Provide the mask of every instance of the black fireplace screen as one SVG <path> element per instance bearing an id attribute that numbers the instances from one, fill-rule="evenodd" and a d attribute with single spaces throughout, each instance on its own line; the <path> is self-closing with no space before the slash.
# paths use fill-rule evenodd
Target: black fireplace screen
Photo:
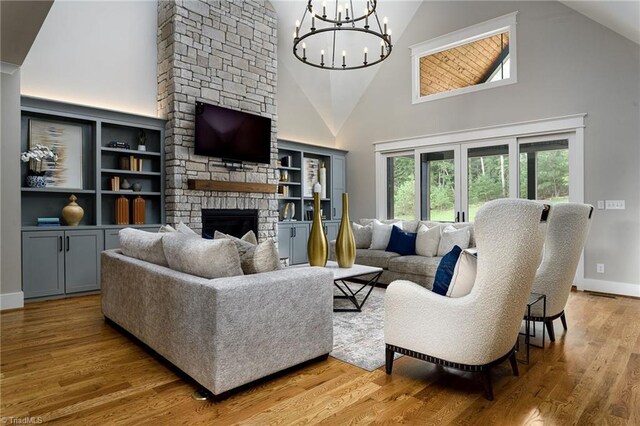
<path id="1" fill-rule="evenodd" d="M 253 231 L 257 236 L 258 232 L 258 210 L 222 209 L 202 209 L 202 219 L 203 225 L 202 232 L 202 236 L 206 238 L 213 238 L 215 231 L 217 231 L 240 238 L 248 231 Z"/>

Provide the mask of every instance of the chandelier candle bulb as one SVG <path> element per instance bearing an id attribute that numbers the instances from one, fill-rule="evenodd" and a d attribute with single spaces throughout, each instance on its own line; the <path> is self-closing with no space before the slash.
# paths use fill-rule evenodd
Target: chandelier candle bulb
<path id="1" fill-rule="evenodd" d="M 326 1 L 323 1 L 322 8 L 322 17 L 325 18 L 326 18 Z"/>
<path id="2" fill-rule="evenodd" d="M 311 30 L 314 31 L 315 31 L 316 27 L 315 29 L 315 18 L 316 17 L 312 16 L 311 21 Z"/>
<path id="3" fill-rule="evenodd" d="M 385 17 L 383 19 L 384 31 L 382 32 L 386 35 L 387 35 L 387 31 L 388 19 L 389 18 Z"/>
<path id="4" fill-rule="evenodd" d="M 365 29 L 368 29 L 369 27 L 368 19 L 369 11 L 369 7 L 367 2 L 367 9 L 365 9 Z"/>
<path id="5" fill-rule="evenodd" d="M 351 19 L 349 17 L 349 6 L 347 2 L 345 5 L 345 19 L 347 20 Z"/>
<path id="6" fill-rule="evenodd" d="M 295 27 L 295 36 L 296 38 L 300 35 L 299 34 L 300 21 L 296 20 Z M 386 32 L 386 24 L 385 26 L 385 34 Z"/>
<path id="7" fill-rule="evenodd" d="M 321 66 L 324 66 L 324 57 L 325 51 L 323 50 L 321 50 Z"/>
<path id="8" fill-rule="evenodd" d="M 367 57 L 368 49 L 366 46 L 364 49 L 364 63 L 366 66 L 367 62 Z"/>
<path id="9" fill-rule="evenodd" d="M 303 50 L 303 60 L 306 60 L 306 43 L 304 43 L 302 44 Z"/>
<path id="10" fill-rule="evenodd" d="M 346 51 L 343 50 L 342 55 L 342 61 L 343 59 L 342 66 L 345 67 L 346 67 Z"/>
<path id="11" fill-rule="evenodd" d="M 342 6 L 338 6 L 338 16 L 337 21 L 341 21 L 342 10 Z"/>
<path id="12" fill-rule="evenodd" d="M 388 31 L 388 32 L 387 36 L 389 44 L 391 44 L 391 38 L 392 32 L 390 28 Z"/>
<path id="13" fill-rule="evenodd" d="M 382 59 L 384 56 L 384 41 L 380 41 L 381 47 L 380 55 Z"/>

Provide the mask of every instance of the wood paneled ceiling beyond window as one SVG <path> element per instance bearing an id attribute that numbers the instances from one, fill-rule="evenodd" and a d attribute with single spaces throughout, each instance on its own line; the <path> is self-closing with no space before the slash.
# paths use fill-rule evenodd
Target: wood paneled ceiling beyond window
<path id="1" fill-rule="evenodd" d="M 475 85 L 485 81 L 489 74 L 495 67 L 496 61 L 500 58 L 503 48 L 507 47 L 509 42 L 508 33 L 503 33 L 420 58 L 420 95 L 424 96 Z"/>

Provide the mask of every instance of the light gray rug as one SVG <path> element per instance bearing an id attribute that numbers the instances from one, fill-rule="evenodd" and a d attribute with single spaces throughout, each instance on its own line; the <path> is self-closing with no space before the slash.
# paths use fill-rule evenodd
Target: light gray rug
<path id="1" fill-rule="evenodd" d="M 334 312 L 333 322 L 334 338 L 334 346 L 330 356 L 369 371 L 377 369 L 385 364 L 385 349 L 383 329 L 384 313 L 384 289 L 375 288 L 364 305 L 362 312 Z M 345 299 L 334 300 L 334 308 L 353 308 L 353 304 Z M 359 288 L 358 284 L 350 284 L 351 288 Z M 357 299 L 361 300 L 364 295 L 359 294 Z M 335 294 L 340 295 L 339 290 L 335 288 Z M 396 358 L 401 355 L 396 354 Z"/>

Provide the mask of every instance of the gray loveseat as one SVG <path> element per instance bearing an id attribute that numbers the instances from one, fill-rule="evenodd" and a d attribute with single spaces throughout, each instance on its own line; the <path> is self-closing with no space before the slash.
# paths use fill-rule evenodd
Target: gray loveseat
<path id="1" fill-rule="evenodd" d="M 118 249 L 102 252 L 101 284 L 102 288 L 102 308 L 104 316 L 129 332 L 216 395 L 303 362 L 328 354 L 333 348 L 333 284 L 331 271 L 320 268 L 296 268 L 258 274 L 215 279 L 204 279 L 123 255 Z"/>
<path id="2" fill-rule="evenodd" d="M 383 272 L 378 282 L 384 284 L 388 284 L 395 280 L 408 280 L 416 283 L 431 290 L 436 272 L 442 257 L 437 256 L 433 257 L 417 256 L 402 256 L 397 253 L 371 249 L 359 248 L 356 252 L 356 263 L 359 264 L 383 268 Z M 410 232 L 416 232 L 421 222 L 429 228 L 438 225 L 443 226 L 452 225 L 456 228 L 470 226 L 470 234 L 469 247 L 475 247 L 473 224 L 469 222 L 448 223 L 440 222 L 411 220 L 413 221 L 402 221 L 404 230 Z M 330 241 L 329 258 L 335 261 L 335 241 Z M 357 222 L 365 226 L 374 219 L 361 219 Z M 398 221 L 392 220 L 383 220 L 382 223 L 393 223 Z"/>

